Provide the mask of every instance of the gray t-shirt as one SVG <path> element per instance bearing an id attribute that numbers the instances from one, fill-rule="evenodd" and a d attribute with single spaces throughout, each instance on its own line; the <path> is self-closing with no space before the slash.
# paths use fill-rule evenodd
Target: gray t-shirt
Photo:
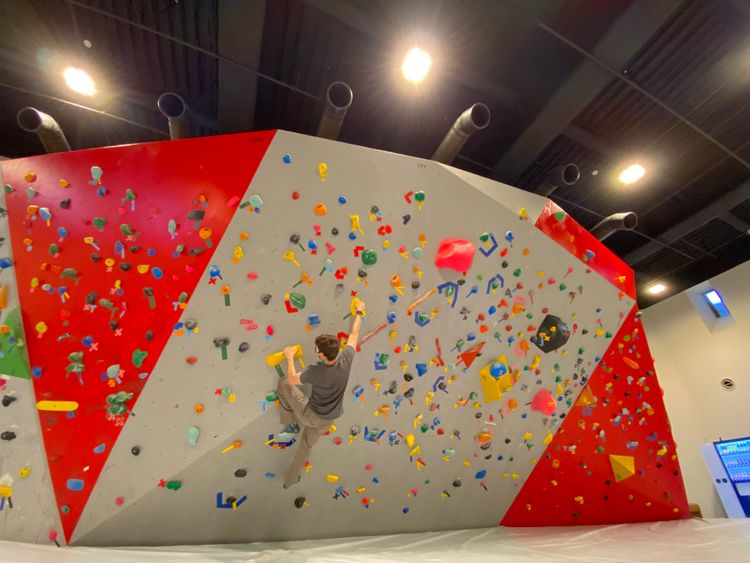
<path id="1" fill-rule="evenodd" d="M 355 352 L 354 348 L 348 345 L 339 354 L 334 365 L 312 365 L 306 368 L 300 377 L 301 383 L 312 384 L 312 390 L 309 399 L 309 403 L 313 411 L 323 419 L 330 420 L 338 418 L 343 412 L 342 404 L 350 373 Z"/>

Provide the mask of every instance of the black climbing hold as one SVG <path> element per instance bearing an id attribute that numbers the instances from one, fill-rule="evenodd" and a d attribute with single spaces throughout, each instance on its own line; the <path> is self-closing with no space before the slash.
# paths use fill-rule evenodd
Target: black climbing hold
<path id="1" fill-rule="evenodd" d="M 482 450 L 488 450 L 491 446 L 492 445 L 491 442 L 487 442 L 487 443 L 481 445 L 480 448 Z"/>
<path id="2" fill-rule="evenodd" d="M 342 283 L 337 283 L 335 288 L 337 292 L 343 292 L 344 290 L 344 284 Z"/>
<path id="3" fill-rule="evenodd" d="M 339 234 L 339 230 L 335 227 L 334 226 L 331 230 L 331 232 L 333 236 L 337 236 Z"/>
<path id="4" fill-rule="evenodd" d="M 481 412 L 477 412 L 476 414 L 475 412 L 475 417 L 476 419 L 480 419 L 482 418 L 482 414 Z"/>
<path id="5" fill-rule="evenodd" d="M 192 248 L 188 250 L 188 253 L 192 256 L 196 257 L 203 253 L 206 249 L 199 247 L 195 247 L 197 248 Z"/>
<path id="6" fill-rule="evenodd" d="M 511 443 L 511 439 L 507 438 L 505 440 L 506 445 L 507 444 Z"/>
<path id="7" fill-rule="evenodd" d="M 132 455 L 137 456 L 139 455 L 141 451 L 139 446 L 133 446 L 131 449 L 131 451 Z"/>
<path id="8" fill-rule="evenodd" d="M 112 330 L 116 330 L 119 326 L 119 323 L 115 320 L 110 320 L 109 322 L 109 326 Z"/>
<path id="9" fill-rule="evenodd" d="M 270 303 L 272 296 L 271 294 L 265 294 L 261 295 L 261 301 L 264 305 L 268 305 Z"/>
<path id="10" fill-rule="evenodd" d="M 418 289 L 420 286 L 420 282 L 418 281 L 413 281 L 411 284 L 412 289 Z"/>
<path id="11" fill-rule="evenodd" d="M 87 295 L 85 299 L 86 303 L 90 305 L 95 305 L 96 303 L 96 299 L 98 294 L 95 290 Z"/>
<path id="12" fill-rule="evenodd" d="M 374 214 L 376 214 L 380 211 L 379 210 L 378 206 L 374 205 L 370 207 L 372 208 L 371 209 L 370 212 Z"/>
<path id="13" fill-rule="evenodd" d="M 359 269 L 358 271 L 358 275 L 360 278 L 364 278 L 367 277 L 367 272 L 363 269 Z"/>
<path id="14" fill-rule="evenodd" d="M 16 436 L 15 432 L 10 431 L 6 431 L 1 434 L 0 435 L 0 439 L 1 439 L 5 441 L 10 441 L 15 440 Z"/>
<path id="15" fill-rule="evenodd" d="M 247 474 L 247 470 L 243 469 L 238 469 L 234 472 L 234 476 L 240 478 L 242 478 L 246 476 Z"/>
<path id="16" fill-rule="evenodd" d="M 293 233 L 290 237 L 290 239 L 289 239 L 292 244 L 298 244 L 300 240 L 300 235 L 296 233 Z"/>
<path id="17" fill-rule="evenodd" d="M 60 206 L 62 209 L 66 209 L 70 208 L 71 204 L 71 199 L 65 199 L 60 202 Z"/>
<path id="18" fill-rule="evenodd" d="M 126 262 L 122 262 L 119 264 L 119 268 L 123 271 L 126 272 L 130 270 L 131 270 L 132 266 L 130 263 Z"/>
<path id="19" fill-rule="evenodd" d="M 503 268 L 507 268 L 509 264 L 508 263 L 507 261 L 502 261 L 501 266 Z"/>
<path id="20" fill-rule="evenodd" d="M 95 263 L 99 262 L 101 260 L 101 256 L 99 254 L 93 253 L 90 255 L 90 259 Z"/>
<path id="21" fill-rule="evenodd" d="M 589 333 L 588 329 L 582 329 L 582 334 L 585 335 Z"/>
<path id="22" fill-rule="evenodd" d="M 413 397 L 415 391 L 414 388 L 409 388 L 404 394 L 405 398 L 410 399 Z"/>
<path id="23" fill-rule="evenodd" d="M 462 484 L 461 480 L 457 478 L 457 479 L 454 480 L 452 484 L 453 484 L 453 486 L 457 488 L 461 486 Z"/>
<path id="24" fill-rule="evenodd" d="M 305 497 L 299 497 L 295 499 L 294 504 L 298 509 L 303 507 L 305 503 L 306 500 Z"/>
<path id="25" fill-rule="evenodd" d="M 17 398 L 13 396 L 9 395 L 4 395 L 2 401 L 2 405 L 3 407 L 7 407 L 11 404 L 17 400 Z"/>
<path id="26" fill-rule="evenodd" d="M 237 501 L 236 497 L 232 496 L 230 496 L 225 499 L 225 500 L 226 503 L 230 504 L 230 505 L 235 503 Z"/>
<path id="27" fill-rule="evenodd" d="M 249 350 L 250 346 L 249 343 L 245 342 L 241 342 L 239 346 L 239 352 L 243 353 Z"/>
<path id="28" fill-rule="evenodd" d="M 184 325 L 187 330 L 192 331 L 196 329 L 198 325 L 197 321 L 196 321 L 192 319 L 189 319 L 185 321 Z M 147 289 L 152 289 L 150 288 L 144 288 L 144 294 L 146 290 Z"/>
<path id="29" fill-rule="evenodd" d="M 462 279 L 457 280 L 456 284 L 460 286 L 463 286 L 466 282 L 466 280 L 462 278 Z"/>
<path id="30" fill-rule="evenodd" d="M 154 331 L 148 330 L 145 334 L 145 338 L 148 342 L 149 341 L 153 340 L 154 335 L 153 332 Z"/>
<path id="31" fill-rule="evenodd" d="M 405 373 L 403 376 L 404 380 L 407 382 L 411 382 L 413 379 L 413 375 L 409 373 Z"/>
<path id="32" fill-rule="evenodd" d="M 407 214 L 402 217 L 403 223 L 405 226 L 410 221 L 411 217 L 411 216 Z"/>
<path id="33" fill-rule="evenodd" d="M 138 245 L 131 245 L 130 248 L 130 252 L 136 253 L 137 252 L 142 248 Z"/>

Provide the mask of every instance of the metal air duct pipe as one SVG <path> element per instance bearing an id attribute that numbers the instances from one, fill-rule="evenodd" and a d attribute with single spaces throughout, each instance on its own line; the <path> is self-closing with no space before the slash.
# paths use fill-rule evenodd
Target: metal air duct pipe
<path id="1" fill-rule="evenodd" d="M 332 82 L 326 90 L 325 104 L 318 127 L 317 134 L 318 137 L 336 140 L 339 134 L 347 111 L 353 101 L 353 93 L 351 88 L 345 82 Z"/>
<path id="2" fill-rule="evenodd" d="M 479 130 L 485 129 L 489 124 L 491 120 L 491 114 L 489 109 L 485 104 L 479 103 L 475 103 L 461 114 L 454 123 L 431 158 L 432 160 L 446 164 L 451 164 L 465 143 L 472 134 Z"/>
<path id="3" fill-rule="evenodd" d="M 18 112 L 17 117 L 17 123 L 23 130 L 37 134 L 45 149 L 49 153 L 71 151 L 70 146 L 61 128 L 54 118 L 49 115 L 31 107 L 25 107 Z"/>
<path id="4" fill-rule="evenodd" d="M 637 215 L 633 212 L 624 212 L 610 215 L 604 219 L 589 231 L 600 241 L 605 239 L 615 232 L 621 230 L 633 230 L 637 226 L 638 220 Z"/>
<path id="5" fill-rule="evenodd" d="M 535 193 L 542 196 L 547 197 L 561 185 L 569 186 L 573 185 L 579 180 L 580 176 L 579 170 L 575 164 L 570 163 L 556 167 L 548 172 L 545 178 L 537 189 Z"/>
<path id="6" fill-rule="evenodd" d="M 178 94 L 170 92 L 165 92 L 158 98 L 157 105 L 162 114 L 168 119 L 169 124 L 170 138 L 171 140 L 186 138 L 191 136 L 190 130 L 189 107 L 185 102 Z"/>

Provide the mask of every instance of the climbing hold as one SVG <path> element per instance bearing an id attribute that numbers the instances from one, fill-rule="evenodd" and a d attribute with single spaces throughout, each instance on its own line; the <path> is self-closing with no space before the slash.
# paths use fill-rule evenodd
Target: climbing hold
<path id="1" fill-rule="evenodd" d="M 243 469 L 238 469 L 234 472 L 234 476 L 238 478 L 242 478 L 246 476 L 247 474 L 247 470 Z"/>
<path id="2" fill-rule="evenodd" d="M 299 509 L 303 507 L 304 506 L 306 501 L 305 497 L 297 497 L 294 502 L 295 507 Z"/>
<path id="3" fill-rule="evenodd" d="M 292 160 L 292 156 L 288 153 L 287 153 L 283 155 L 282 159 L 283 163 L 287 164 L 291 164 Z"/>
<path id="4" fill-rule="evenodd" d="M 448 268 L 460 272 L 467 272 L 471 267 L 475 251 L 474 245 L 471 241 L 463 239 L 446 238 L 440 242 L 435 260 L 435 266 L 438 268 Z"/>
<path id="5" fill-rule="evenodd" d="M 550 391 L 546 389 L 542 389 L 536 393 L 532 400 L 531 409 L 534 411 L 540 412 L 548 417 L 555 412 L 557 405 L 554 397 Z"/>
<path id="6" fill-rule="evenodd" d="M 361 256 L 362 262 L 366 265 L 373 265 L 377 263 L 377 252 L 373 249 L 367 249 L 362 252 Z"/>
<path id="7" fill-rule="evenodd" d="M 318 204 L 314 207 L 314 211 L 315 215 L 319 216 L 323 216 L 327 215 L 328 211 L 327 206 L 324 204 Z"/>

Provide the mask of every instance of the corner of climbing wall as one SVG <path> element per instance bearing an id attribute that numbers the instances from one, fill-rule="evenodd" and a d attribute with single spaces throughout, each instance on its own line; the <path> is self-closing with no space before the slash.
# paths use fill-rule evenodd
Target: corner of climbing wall
<path id="1" fill-rule="evenodd" d="M 281 131 L 221 136 L 57 154 L 5 163 L 13 252 L 26 258 L 15 265 L 32 382 L 58 511 L 66 539 L 81 545 L 129 545 L 239 542 L 365 535 L 497 525 L 569 424 L 581 392 L 589 387 L 627 322 L 635 301 L 623 283 L 597 268 L 605 253 L 588 244 L 572 251 L 539 225 L 545 212 L 568 245 L 574 224 L 559 220 L 543 198 L 429 161 Z M 345 342 L 358 299 L 367 302 L 361 339 L 344 399 L 344 412 L 312 448 L 301 482 L 285 490 L 280 482 L 299 444 L 299 436 L 282 431 L 276 387 L 284 371 L 280 350 L 294 344 L 299 368 L 315 361 L 314 336 L 328 333 Z M 632 464 L 614 449 L 611 467 L 625 483 Z"/>

